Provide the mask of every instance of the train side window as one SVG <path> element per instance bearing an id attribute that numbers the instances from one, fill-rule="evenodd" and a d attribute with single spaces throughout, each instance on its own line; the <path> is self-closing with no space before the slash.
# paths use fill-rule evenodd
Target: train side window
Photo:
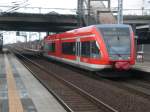
<path id="1" fill-rule="evenodd" d="M 90 41 L 85 41 L 87 42 L 81 42 L 81 56 L 86 57 L 90 57 Z"/>
<path id="2" fill-rule="evenodd" d="M 91 41 L 91 58 L 100 58 L 100 51 L 98 45 L 97 43 L 96 45 L 96 41 Z"/>
<path id="3" fill-rule="evenodd" d="M 53 42 L 49 44 L 49 51 L 51 52 L 55 52 L 55 43 Z"/>
<path id="4" fill-rule="evenodd" d="M 75 42 L 66 42 L 62 43 L 62 53 L 64 54 L 75 55 Z"/>
<path id="5" fill-rule="evenodd" d="M 81 56 L 86 57 L 96 58 L 100 58 L 100 51 L 96 43 L 96 41 L 88 41 L 84 42 L 81 42 L 81 47 L 82 45 L 81 50 Z"/>

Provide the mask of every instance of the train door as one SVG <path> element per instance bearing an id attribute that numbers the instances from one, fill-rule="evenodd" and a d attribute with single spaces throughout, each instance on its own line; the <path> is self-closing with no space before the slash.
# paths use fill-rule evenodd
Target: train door
<path id="1" fill-rule="evenodd" d="M 81 50 L 81 45 L 80 38 L 77 38 L 76 41 L 76 60 L 79 65 L 80 62 Z"/>

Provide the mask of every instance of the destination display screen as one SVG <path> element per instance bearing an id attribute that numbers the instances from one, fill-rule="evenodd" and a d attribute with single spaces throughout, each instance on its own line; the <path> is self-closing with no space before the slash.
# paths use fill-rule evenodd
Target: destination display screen
<path id="1" fill-rule="evenodd" d="M 119 29 L 119 28 L 112 29 L 114 28 L 110 29 L 109 27 L 109 29 L 107 28 L 105 29 L 103 29 L 101 30 L 103 35 L 106 36 L 116 36 L 114 35 L 118 36 L 122 36 L 120 37 L 125 36 L 129 37 L 130 33 L 129 35 L 129 29 L 123 28 Z"/>

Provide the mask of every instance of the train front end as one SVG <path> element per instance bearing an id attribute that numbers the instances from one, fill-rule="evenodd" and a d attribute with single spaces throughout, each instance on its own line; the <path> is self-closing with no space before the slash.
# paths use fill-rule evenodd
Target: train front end
<path id="1" fill-rule="evenodd" d="M 128 70 L 132 67 L 131 66 L 135 64 L 135 56 L 134 39 L 134 35 L 132 29 L 129 25 L 105 25 L 103 26 L 97 27 L 100 32 L 100 34 L 105 44 L 105 46 L 107 50 L 108 56 L 108 60 L 109 64 L 113 66 L 113 68 L 117 69 L 118 70 Z"/>

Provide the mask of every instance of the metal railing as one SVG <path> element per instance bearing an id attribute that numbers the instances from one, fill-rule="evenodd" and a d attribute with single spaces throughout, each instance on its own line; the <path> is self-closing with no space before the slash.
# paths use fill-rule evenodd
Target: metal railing
<path id="1" fill-rule="evenodd" d="M 0 13 L 2 13 L 7 12 L 5 13 L 10 12 L 14 12 L 25 13 L 29 13 L 44 14 L 52 13 L 55 14 L 76 14 L 76 10 L 78 9 L 74 9 L 62 8 L 49 8 L 35 7 L 28 7 L 24 6 L 20 7 L 10 6 L 0 6 Z"/>
<path id="2" fill-rule="evenodd" d="M 19 7 L 11 6 L 0 6 L 0 13 L 7 12 L 5 13 L 9 12 L 13 12 L 26 13 L 33 13 L 46 14 L 50 13 L 57 14 L 75 14 L 77 13 L 77 9 L 60 8 L 49 8 L 35 7 L 31 7 L 23 6 Z M 123 14 L 126 15 L 150 15 L 150 9 L 123 9 Z M 111 9 L 110 7 L 110 12 L 115 13 L 113 14 L 117 15 L 118 9 L 117 7 L 112 7 Z M 86 13 L 87 14 L 90 9 L 88 9 L 87 4 L 88 3 L 84 3 L 84 8 L 83 6 L 84 13 Z M 93 13 L 93 9 L 91 11 L 91 13 Z M 95 10 L 101 10 L 99 9 L 94 9 Z M 88 2 L 86 0 L 84 1 Z"/>
<path id="3" fill-rule="evenodd" d="M 124 15 L 141 15 L 145 16 L 150 15 L 150 9 L 124 9 L 123 12 Z"/>

